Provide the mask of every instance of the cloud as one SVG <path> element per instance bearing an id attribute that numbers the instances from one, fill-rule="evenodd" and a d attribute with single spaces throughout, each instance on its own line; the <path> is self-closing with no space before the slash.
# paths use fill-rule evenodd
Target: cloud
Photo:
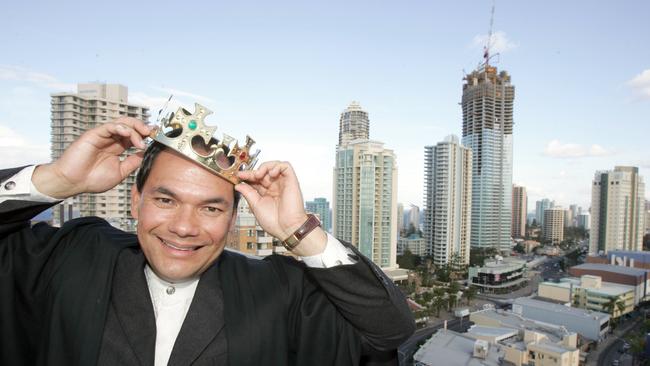
<path id="1" fill-rule="evenodd" d="M 55 90 L 73 91 L 77 88 L 75 84 L 63 83 L 53 76 L 18 66 L 6 65 L 0 65 L 0 80 L 22 81 L 32 83 L 42 87 Z"/>
<path id="2" fill-rule="evenodd" d="M 214 103 L 216 102 L 212 99 L 208 97 L 176 89 L 170 88 L 153 88 L 156 90 L 164 92 L 169 95 L 174 95 L 175 99 L 177 97 L 187 97 L 192 99 L 206 102 L 210 103 Z"/>
<path id="3" fill-rule="evenodd" d="M 46 163 L 50 161 L 50 146 L 46 144 L 35 144 L 12 129 L 4 125 L 0 124 L 0 154 L 3 158 L 0 164 L 0 168 L 6 168 L 19 166 L 38 163 Z"/>
<path id="4" fill-rule="evenodd" d="M 599 145 L 595 144 L 588 146 L 584 146 L 579 144 L 569 143 L 561 143 L 559 140 L 555 139 L 549 142 L 546 147 L 543 154 L 550 157 L 559 158 L 571 158 L 594 157 L 612 155 L 613 151 L 606 149 Z"/>
<path id="5" fill-rule="evenodd" d="M 626 83 L 640 99 L 646 99 L 650 100 L 650 69 L 646 69 L 637 75 Z"/>
<path id="6" fill-rule="evenodd" d="M 518 44 L 508 39 L 505 32 L 501 31 L 498 31 L 493 33 L 491 38 L 490 45 L 491 54 L 503 53 L 518 47 Z M 470 47 L 473 48 L 477 48 L 482 51 L 487 43 L 488 37 L 487 33 L 482 35 L 477 35 L 474 37 Z"/>

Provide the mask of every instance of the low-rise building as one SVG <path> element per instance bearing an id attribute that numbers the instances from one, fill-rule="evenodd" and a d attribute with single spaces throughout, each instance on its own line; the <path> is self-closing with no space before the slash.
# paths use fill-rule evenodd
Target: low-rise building
<path id="1" fill-rule="evenodd" d="M 422 345 L 413 357 L 415 366 L 433 366 L 437 365 L 454 366 L 496 366 L 501 365 L 500 360 L 504 358 L 504 353 L 497 347 L 491 347 L 487 341 L 473 338 L 466 334 L 461 334 L 454 331 L 444 329 L 438 331 Z"/>
<path id="2" fill-rule="evenodd" d="M 425 239 L 417 234 L 412 234 L 407 237 L 402 237 L 398 238 L 397 243 L 397 255 L 403 255 L 405 250 L 409 250 L 412 254 L 420 256 L 426 256 L 427 252 L 426 243 Z"/>
<path id="3" fill-rule="evenodd" d="M 609 325 L 610 315 L 602 312 L 576 308 L 542 300 L 522 297 L 513 300 L 512 308 L 512 312 L 530 319 L 564 326 L 568 331 L 575 332 L 585 339 L 597 342 L 603 339 L 606 334 L 609 330 Z"/>
<path id="4" fill-rule="evenodd" d="M 634 298 L 635 288 L 631 286 L 622 285 L 606 282 L 602 282 L 601 278 L 597 276 L 584 275 L 579 278 L 565 278 L 558 282 L 543 282 L 538 285 L 538 295 L 541 297 L 569 304 L 574 307 L 603 312 L 610 314 L 613 319 L 630 312 L 634 309 Z M 622 304 L 622 312 L 617 304 Z"/>
<path id="5" fill-rule="evenodd" d="M 569 268 L 569 272 L 570 276 L 579 277 L 583 275 L 591 275 L 601 277 L 602 281 L 623 285 L 631 286 L 635 288 L 635 299 L 634 304 L 637 305 L 649 297 L 650 281 L 648 274 L 648 270 L 644 269 L 627 267 L 617 265 L 594 263 L 586 263 Z"/>
<path id="6" fill-rule="evenodd" d="M 578 335 L 561 326 L 528 319 L 512 312 L 491 309 L 487 309 L 470 314 L 470 320 L 476 324 L 468 331 L 468 335 L 487 341 L 491 346 L 500 348 L 504 354 L 503 361 L 517 366 L 530 365 L 549 365 L 578 366 L 580 358 L 580 352 L 577 347 Z"/>
<path id="7" fill-rule="evenodd" d="M 606 264 L 650 270 L 650 251 L 635 251 L 611 250 L 604 254 L 590 254 L 586 259 L 586 263 L 597 263 Z"/>
<path id="8" fill-rule="evenodd" d="M 468 284 L 476 286 L 481 292 L 494 293 L 500 293 L 507 292 L 525 285 L 527 281 L 526 268 L 526 261 L 513 258 L 504 258 L 497 256 L 492 260 L 487 260 L 483 267 L 470 267 L 468 271 Z"/>

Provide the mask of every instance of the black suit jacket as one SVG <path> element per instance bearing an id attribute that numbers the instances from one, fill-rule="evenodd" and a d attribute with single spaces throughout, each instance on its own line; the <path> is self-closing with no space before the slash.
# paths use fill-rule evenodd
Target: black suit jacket
<path id="1" fill-rule="evenodd" d="M 155 331 L 151 303 L 141 269 L 144 264 L 136 237 L 113 228 L 99 218 L 83 218 L 71 221 L 59 229 L 42 224 L 30 228 L 27 219 L 48 206 L 38 203 L 23 201 L 6 201 L 0 204 L 0 279 L 0 364 L 16 365 L 49 364 L 88 365 L 105 362 L 149 365 L 153 362 Z M 303 264 L 290 258 L 272 255 L 263 261 L 225 251 L 215 265 L 202 276 L 197 291 L 170 358 L 170 364 L 213 364 L 226 357 L 229 365 L 264 365 L 305 364 L 338 365 L 357 364 L 362 353 L 393 350 L 414 331 L 413 321 L 402 295 L 380 270 L 357 252 L 360 259 L 357 264 L 326 269 L 305 268 Z M 15 172 L 0 171 L 0 182 Z"/>

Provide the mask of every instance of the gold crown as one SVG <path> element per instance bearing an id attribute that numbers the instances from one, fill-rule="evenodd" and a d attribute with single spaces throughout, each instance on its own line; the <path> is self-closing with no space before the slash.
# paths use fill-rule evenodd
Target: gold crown
<path id="1" fill-rule="evenodd" d="M 151 132 L 150 137 L 154 140 L 182 154 L 188 158 L 200 164 L 234 184 L 238 184 L 240 181 L 236 173 L 241 170 L 250 170 L 256 165 L 259 149 L 252 156 L 249 151 L 255 141 L 247 135 L 245 146 L 240 147 L 237 141 L 230 136 L 224 133 L 221 142 L 212 136 L 217 129 L 217 126 L 208 126 L 204 124 L 204 118 L 213 112 L 199 104 L 195 102 L 195 110 L 193 114 L 180 106 L 176 113 L 171 113 L 160 120 L 160 125 Z"/>

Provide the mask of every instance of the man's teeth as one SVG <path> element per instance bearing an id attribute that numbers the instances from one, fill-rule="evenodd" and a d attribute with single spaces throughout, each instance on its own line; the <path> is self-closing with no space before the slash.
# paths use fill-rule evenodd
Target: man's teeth
<path id="1" fill-rule="evenodd" d="M 179 247 L 173 244 L 163 240 L 163 243 L 168 246 L 174 249 L 184 251 L 193 251 L 197 249 L 197 247 L 189 247 L 185 248 Z"/>

